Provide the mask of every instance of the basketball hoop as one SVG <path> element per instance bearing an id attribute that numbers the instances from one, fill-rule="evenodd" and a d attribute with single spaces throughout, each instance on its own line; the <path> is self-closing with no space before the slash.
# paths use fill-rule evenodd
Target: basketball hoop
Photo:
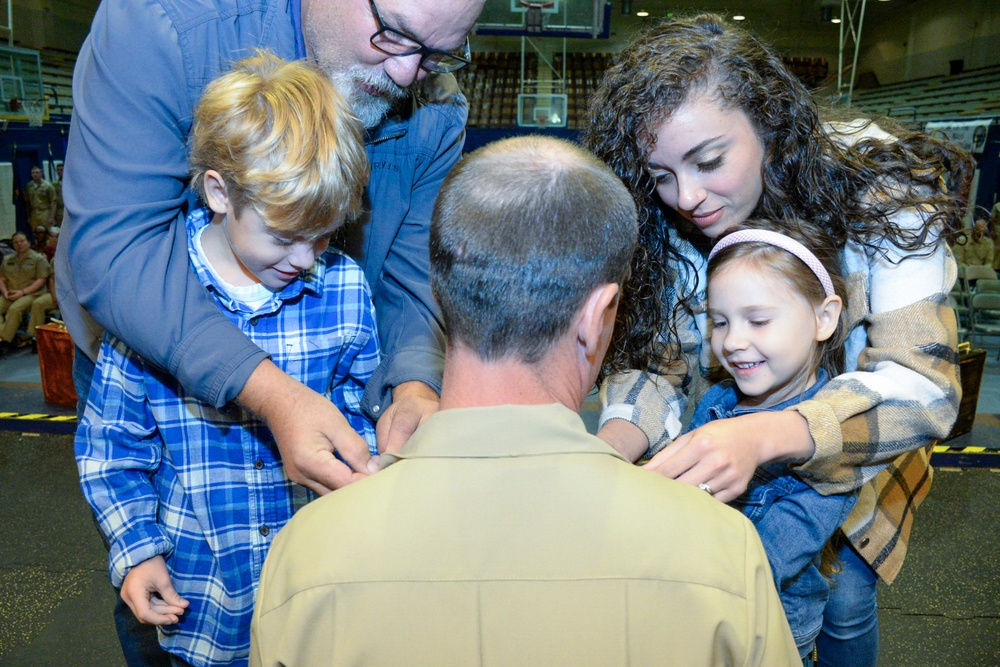
<path id="1" fill-rule="evenodd" d="M 44 99 L 22 99 L 20 101 L 25 115 L 27 115 L 29 127 L 42 127 L 45 115 L 46 107 L 46 103 Z"/>
<path id="2" fill-rule="evenodd" d="M 526 32 L 531 33 L 541 33 L 543 29 L 543 11 L 548 13 L 556 10 L 556 0 L 516 0 L 519 10 L 526 13 L 524 25 Z"/>

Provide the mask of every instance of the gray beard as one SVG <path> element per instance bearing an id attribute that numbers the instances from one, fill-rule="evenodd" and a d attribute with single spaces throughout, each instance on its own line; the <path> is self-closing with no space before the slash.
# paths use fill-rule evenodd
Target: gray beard
<path id="1" fill-rule="evenodd" d="M 370 129 L 377 127 L 385 118 L 394 105 L 406 95 L 406 91 L 398 86 L 385 75 L 373 76 L 358 68 L 350 68 L 345 72 L 329 73 L 333 82 L 340 92 L 345 96 L 364 127 Z M 386 92 L 383 96 L 373 96 L 362 90 L 362 83 Z"/>
<path id="2" fill-rule="evenodd" d="M 375 128 L 384 120 L 392 106 L 388 101 L 382 98 L 376 98 L 359 91 L 350 101 L 354 111 L 360 120 L 365 129 L 370 129 Z"/>

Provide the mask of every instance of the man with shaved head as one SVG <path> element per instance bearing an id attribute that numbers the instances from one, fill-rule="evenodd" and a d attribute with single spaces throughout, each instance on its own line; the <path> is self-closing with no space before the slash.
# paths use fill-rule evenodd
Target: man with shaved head
<path id="1" fill-rule="evenodd" d="M 500 665 L 801 665 L 758 536 L 745 517 L 699 490 L 636 468 L 586 430 L 577 411 L 594 384 L 614 327 L 618 296 L 637 240 L 636 211 L 631 195 L 608 168 L 576 146 L 550 138 L 522 137 L 490 144 L 467 157 L 448 176 L 435 205 L 431 234 L 431 285 L 444 317 L 447 341 L 440 411 L 429 417 L 397 455 L 382 455 L 384 471 L 305 506 L 278 535 L 264 566 L 251 633 L 251 665 L 413 664 Z"/>

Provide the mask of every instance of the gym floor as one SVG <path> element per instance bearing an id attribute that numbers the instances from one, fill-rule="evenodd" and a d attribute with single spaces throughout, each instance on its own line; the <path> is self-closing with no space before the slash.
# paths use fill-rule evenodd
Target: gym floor
<path id="1" fill-rule="evenodd" d="M 5 532 L 0 544 L 0 667 L 47 667 L 53 665 L 112 667 L 124 664 L 111 619 L 114 595 L 107 578 L 107 555 L 78 486 L 72 446 L 73 410 L 43 402 L 37 357 L 24 348 L 0 358 L 0 524 Z M 1000 649 L 1000 513 L 1000 361 L 989 358 L 973 431 L 941 445 L 935 456 L 935 477 L 931 493 L 917 515 L 906 564 L 895 584 L 880 588 L 881 664 L 896 667 L 996 667 Z M 589 426 L 596 424 L 597 407 L 591 399 L 581 412 Z"/>

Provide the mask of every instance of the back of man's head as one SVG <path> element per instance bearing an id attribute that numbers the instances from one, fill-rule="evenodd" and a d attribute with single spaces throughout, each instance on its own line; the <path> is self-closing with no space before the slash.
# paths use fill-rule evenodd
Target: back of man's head
<path id="1" fill-rule="evenodd" d="M 633 198 L 615 174 L 594 156 L 573 144 L 548 137 L 530 136 L 499 141 L 479 149 L 463 159 L 447 177 L 435 205 L 430 241 L 432 289 L 442 309 L 449 345 L 467 347 L 487 362 L 512 357 L 529 364 L 538 361 L 559 337 L 565 334 L 590 292 L 602 285 L 623 282 L 637 238 L 637 217 Z"/>

